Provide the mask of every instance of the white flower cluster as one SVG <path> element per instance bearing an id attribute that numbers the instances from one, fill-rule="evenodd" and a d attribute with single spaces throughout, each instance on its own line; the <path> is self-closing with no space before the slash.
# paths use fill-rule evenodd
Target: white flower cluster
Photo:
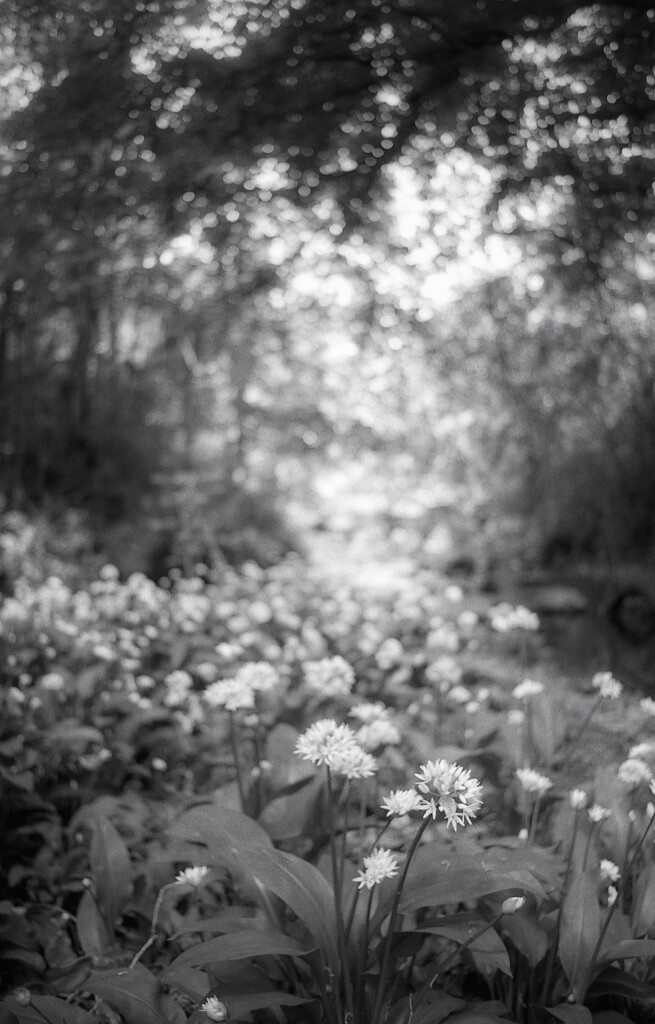
<path id="1" fill-rule="evenodd" d="M 515 630 L 532 631 L 538 631 L 540 624 L 539 619 L 536 613 L 521 605 L 514 606 L 504 601 L 488 611 L 491 626 L 496 632 L 505 633 Z"/>
<path id="2" fill-rule="evenodd" d="M 424 809 L 424 801 L 415 788 L 407 790 L 398 789 L 390 792 L 388 796 L 383 800 L 381 806 L 386 812 L 388 817 L 404 816 L 415 810 L 420 810 Z"/>
<path id="3" fill-rule="evenodd" d="M 521 769 L 517 769 L 515 774 L 519 781 L 524 792 L 535 795 L 539 797 L 546 793 L 553 785 L 552 781 L 546 776 L 541 774 L 534 769 L 526 768 Z"/>
<path id="4" fill-rule="evenodd" d="M 623 762 L 619 766 L 617 774 L 620 781 L 629 786 L 636 786 L 642 783 L 650 783 L 653 774 L 648 764 L 640 758 L 636 757 L 630 757 Z"/>
<path id="5" fill-rule="evenodd" d="M 443 813 L 449 826 L 456 830 L 459 825 L 470 824 L 482 805 L 482 788 L 477 779 L 472 777 L 469 770 L 450 762 L 443 758 L 423 764 L 416 776 L 418 780 L 416 787 L 423 796 L 420 808 L 424 813 L 424 817 L 430 816 L 436 819 L 438 811 Z"/>
<path id="6" fill-rule="evenodd" d="M 371 889 L 385 879 L 393 877 L 397 874 L 399 869 L 397 856 L 387 849 L 379 848 L 363 859 L 364 868 L 352 880 L 357 883 L 359 889 Z"/>
<path id="7" fill-rule="evenodd" d="M 210 872 L 210 868 L 206 866 L 192 866 L 184 869 L 176 875 L 175 882 L 179 884 L 189 885 L 195 888 L 200 886 Z"/>
<path id="8" fill-rule="evenodd" d="M 526 700 L 539 695 L 544 692 L 544 684 L 538 681 L 530 679 L 525 679 L 514 688 L 512 692 L 514 697 L 519 700 Z"/>
<path id="9" fill-rule="evenodd" d="M 367 751 L 372 752 L 384 746 L 397 745 L 401 742 L 401 735 L 399 729 L 391 720 L 391 710 L 380 702 L 355 705 L 349 712 L 350 717 L 356 718 L 362 723 L 356 733 L 357 742 Z"/>
<path id="10" fill-rule="evenodd" d="M 241 666 L 233 677 L 216 681 L 207 686 L 204 692 L 204 699 L 211 707 L 222 708 L 230 712 L 253 709 L 255 705 L 256 693 L 271 691 L 279 682 L 279 676 L 276 670 L 266 662 L 252 662 Z"/>
<path id="11" fill-rule="evenodd" d="M 315 661 L 306 662 L 303 667 L 303 671 L 306 684 L 309 689 L 326 697 L 335 698 L 346 696 L 351 693 L 355 680 L 353 668 L 340 655 Z"/>
<path id="12" fill-rule="evenodd" d="M 615 679 L 611 672 L 606 671 L 596 673 L 592 679 L 592 686 L 598 690 L 600 697 L 611 699 L 618 699 L 622 692 L 623 688 L 621 683 Z"/>
<path id="13" fill-rule="evenodd" d="M 333 719 L 324 719 L 314 723 L 298 738 L 295 751 L 298 756 L 318 766 L 325 766 L 335 773 L 344 775 L 350 779 L 359 779 L 373 776 L 377 769 L 377 760 L 358 743 L 355 732 L 347 725 L 338 723 Z"/>

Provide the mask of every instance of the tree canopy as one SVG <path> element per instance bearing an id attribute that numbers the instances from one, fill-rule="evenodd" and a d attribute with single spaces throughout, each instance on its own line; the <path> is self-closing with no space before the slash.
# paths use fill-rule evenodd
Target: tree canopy
<path id="1" fill-rule="evenodd" d="M 569 414 L 559 420 L 574 423 L 581 392 L 592 404 L 608 389 L 603 351 L 632 352 L 618 309 L 637 325 L 653 300 L 649 267 L 654 238 L 655 9 L 644 0 L 590 5 L 568 0 L 233 0 L 68 0 L 6 1 L 0 43 L 4 60 L 0 192 L 0 404 L 4 488 L 70 490 L 98 468 L 98 447 L 117 412 L 106 388 L 135 396 L 122 407 L 114 478 L 136 426 L 190 433 L 211 421 L 221 433 L 221 457 L 237 475 L 250 441 L 328 448 L 347 420 L 324 387 L 331 335 L 346 333 L 372 366 L 392 338 L 392 377 L 417 378 L 408 392 L 420 410 L 423 381 L 437 395 L 445 379 L 465 392 L 481 360 L 515 412 L 558 409 L 556 360 L 564 357 Z M 456 312 L 441 319 L 434 296 L 433 270 L 451 273 L 476 247 L 486 260 L 485 273 Z M 653 372 L 642 340 L 622 366 L 621 393 Z M 335 303 L 293 282 L 307 272 L 342 289 Z M 379 414 L 355 413 L 355 437 L 373 446 Z M 599 403 L 613 424 L 622 418 L 626 403 Z M 590 313 L 583 323 L 575 320 L 579 300 Z"/>

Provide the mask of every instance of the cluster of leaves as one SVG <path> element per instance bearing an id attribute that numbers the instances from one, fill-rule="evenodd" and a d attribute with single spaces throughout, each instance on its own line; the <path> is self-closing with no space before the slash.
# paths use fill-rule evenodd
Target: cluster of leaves
<path id="1" fill-rule="evenodd" d="M 0 1011 L 7 1024 L 83 1022 L 178 1024 L 186 1020 L 338 1020 L 341 999 L 362 1023 L 384 1011 L 392 1021 L 533 1021 L 548 1008 L 558 1021 L 626 1021 L 653 997 L 653 869 L 648 788 L 655 763 L 655 744 L 648 740 L 653 702 L 631 703 L 603 677 L 594 702 L 522 677 L 542 650 L 534 616 L 524 609 L 465 601 L 461 590 L 419 578 L 412 590 L 375 601 L 347 587 L 334 592 L 294 560 L 270 569 L 152 582 L 137 574 L 122 582 L 110 565 L 86 588 L 75 590 L 54 577 L 40 583 L 19 580 L 0 609 L 4 672 L 0 766 L 5 864 L 0 907 L 0 946 L 7 994 Z M 461 762 L 484 779 L 481 819 L 454 837 L 445 824 L 411 813 L 387 819 L 379 806 L 386 792 L 411 785 L 419 765 L 438 757 Z M 624 702 L 626 734 L 640 717 L 645 742 L 619 770 L 583 761 L 587 795 L 570 796 L 572 765 L 591 715 L 604 716 L 612 699 Z M 357 722 L 365 723 L 355 735 L 375 759 L 375 774 L 341 780 L 297 755 L 299 738 L 316 719 Z M 402 873 L 372 880 L 365 902 L 352 880 L 381 838 Z M 481 669 L 480 652 L 505 658 L 500 680 Z M 573 737 L 562 704 L 584 720 Z"/>

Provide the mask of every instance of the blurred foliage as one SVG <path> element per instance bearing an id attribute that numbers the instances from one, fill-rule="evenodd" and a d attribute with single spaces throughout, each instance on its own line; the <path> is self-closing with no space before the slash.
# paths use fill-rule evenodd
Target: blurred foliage
<path id="1" fill-rule="evenodd" d="M 212 507 L 212 546 L 232 532 L 231 498 L 254 510 L 234 528 L 258 531 L 254 507 L 310 498 L 308 478 L 349 466 L 364 467 L 361 490 L 397 515 L 433 515 L 446 503 L 485 522 L 521 514 L 533 527 L 521 545 L 540 554 L 549 543 L 575 554 L 651 549 L 655 511 L 652 322 L 654 11 L 646 2 L 585 4 L 339 0 L 214 3 L 207 0 L 36 2 L 7 1 L 0 36 L 3 71 L 0 209 L 0 482 L 12 505 L 54 497 L 109 519 L 154 515 L 156 535 L 205 532 Z M 203 491 L 194 503 L 176 501 L 180 476 Z M 189 503 L 198 509 L 198 524 L 188 527 Z"/>

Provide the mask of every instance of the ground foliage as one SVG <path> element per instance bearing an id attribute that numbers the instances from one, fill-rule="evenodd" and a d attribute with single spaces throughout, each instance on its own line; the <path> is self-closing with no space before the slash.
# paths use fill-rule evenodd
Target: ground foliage
<path id="1" fill-rule="evenodd" d="M 338 999 L 353 1000 L 355 1019 L 367 1022 L 388 1004 L 391 1020 L 406 1021 L 414 992 L 415 1019 L 461 1021 L 603 1020 L 610 1008 L 620 1020 L 641 1021 L 653 1002 L 652 842 L 641 838 L 654 814 L 649 789 L 655 763 L 652 700 L 624 692 L 609 673 L 599 673 L 578 692 L 546 667 L 546 653 L 535 615 L 522 607 L 495 603 L 430 576 L 416 576 L 410 588 L 374 592 L 332 583 L 293 558 L 267 571 L 255 566 L 154 582 L 137 573 L 122 582 L 113 566 L 102 567 L 93 582 L 75 589 L 55 577 L 19 577 L 0 608 L 4 668 L 2 737 L 0 742 L 4 861 L 2 901 L 3 1020 L 166 1022 L 231 1020 L 341 1020 Z M 419 765 L 437 764 L 461 763 L 483 782 L 483 807 L 463 829 L 452 832 L 441 814 L 384 817 L 382 798 L 413 784 Z M 314 722 L 348 725 L 367 770 L 348 781 L 297 755 Z M 387 868 L 406 864 L 396 899 L 394 874 L 370 875 L 371 851 L 383 850 Z M 366 897 L 355 901 L 357 869 Z M 392 965 L 393 991 L 383 985 Z M 333 979 L 326 989 L 322 962 Z"/>

